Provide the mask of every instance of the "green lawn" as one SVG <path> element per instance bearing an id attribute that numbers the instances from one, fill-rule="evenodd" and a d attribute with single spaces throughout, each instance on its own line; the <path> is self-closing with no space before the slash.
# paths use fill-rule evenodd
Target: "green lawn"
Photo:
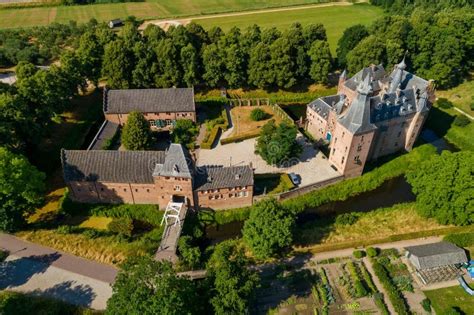
<path id="1" fill-rule="evenodd" d="M 205 28 L 209 28 L 213 26 L 219 26 L 224 30 L 229 30 L 231 27 L 236 26 L 243 28 L 256 23 L 262 27 L 271 27 L 286 28 L 295 22 L 299 22 L 303 24 L 317 23 L 321 23 L 326 27 L 329 43 L 333 54 L 336 48 L 337 42 L 345 29 L 355 24 L 361 24 L 368 25 L 383 14 L 380 8 L 366 4 L 360 4 L 348 6 L 334 6 L 317 8 L 301 9 L 297 9 L 289 11 L 252 14 L 240 16 L 233 16 L 218 18 L 212 18 L 192 19 L 197 23 L 202 24 Z"/>
<path id="2" fill-rule="evenodd" d="M 446 311 L 453 307 L 459 308 L 464 314 L 474 314 L 474 297 L 469 295 L 459 286 L 455 286 L 451 287 L 428 291 L 424 291 L 425 295 L 430 299 L 433 307 L 437 314 L 445 314 Z"/>
<path id="3" fill-rule="evenodd" d="M 459 108 L 474 117 L 474 112 L 470 108 L 471 103 L 474 103 L 474 80 L 468 79 L 461 84 L 456 87 L 448 90 L 442 90 L 436 91 L 436 96 L 441 98 L 446 98 L 453 102 L 455 106 Z"/>

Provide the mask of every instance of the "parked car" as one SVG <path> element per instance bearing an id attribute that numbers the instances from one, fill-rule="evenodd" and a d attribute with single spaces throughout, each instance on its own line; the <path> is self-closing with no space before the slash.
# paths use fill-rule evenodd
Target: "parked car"
<path id="1" fill-rule="evenodd" d="M 293 184 L 296 185 L 296 186 L 301 184 L 301 177 L 298 175 L 294 173 L 290 173 L 288 174 Z"/>

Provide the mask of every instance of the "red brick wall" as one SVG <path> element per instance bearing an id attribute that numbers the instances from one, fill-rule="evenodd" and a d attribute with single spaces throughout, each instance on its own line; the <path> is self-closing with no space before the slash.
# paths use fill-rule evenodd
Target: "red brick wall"
<path id="1" fill-rule="evenodd" d="M 171 112 L 169 113 L 143 113 L 146 120 L 150 121 L 150 120 L 154 121 L 160 119 L 164 120 L 168 119 L 170 120 L 189 119 L 196 123 L 196 112 Z M 104 114 L 107 120 L 118 124 L 123 125 L 127 122 L 128 114 Z M 151 129 L 157 129 L 159 128 L 153 127 Z M 169 129 L 169 127 L 165 127 L 164 129 Z"/>
<path id="2" fill-rule="evenodd" d="M 197 196 L 200 207 L 204 208 L 219 209 L 226 209 L 243 207 L 247 206 L 251 206 L 253 201 L 253 186 L 248 186 L 244 187 L 231 189 L 227 188 L 221 188 L 216 190 L 200 191 L 197 192 Z"/>
<path id="3" fill-rule="evenodd" d="M 194 197 L 194 193 L 192 187 L 192 180 L 188 178 L 167 177 L 157 176 L 155 179 L 155 184 L 159 201 L 160 208 L 164 209 L 170 200 L 172 196 L 179 196 L 186 197 L 189 203 L 188 206 L 194 207 L 195 203 Z"/>

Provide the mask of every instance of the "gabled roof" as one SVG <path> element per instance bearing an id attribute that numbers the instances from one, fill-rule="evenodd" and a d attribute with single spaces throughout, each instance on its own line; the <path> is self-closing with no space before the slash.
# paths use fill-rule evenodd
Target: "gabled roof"
<path id="1" fill-rule="evenodd" d="M 164 161 L 160 163 L 156 164 L 153 172 L 153 176 L 171 176 L 176 177 L 191 178 L 194 172 L 193 171 L 194 165 L 189 153 L 182 145 L 178 144 L 171 144 L 167 151 L 166 150 Z"/>
<path id="2" fill-rule="evenodd" d="M 93 150 L 88 151 L 82 150 L 61 150 L 61 161 L 63 166 L 64 178 L 66 182 L 73 181 L 93 181 L 123 183 L 153 183 L 153 169 L 157 163 L 163 163 L 165 158 L 165 151 L 115 151 Z"/>
<path id="3" fill-rule="evenodd" d="M 214 166 L 203 166 L 197 168 L 197 176 L 195 186 L 197 191 L 209 190 L 221 188 L 230 188 L 246 186 L 253 186 L 253 170 L 248 166 L 234 166 L 230 167 Z"/>
<path id="4" fill-rule="evenodd" d="M 428 244 L 408 247 L 405 248 L 409 255 L 413 259 L 417 260 L 419 265 L 418 268 L 421 269 L 433 268 L 443 266 L 456 264 L 463 263 L 467 262 L 467 258 L 466 254 L 464 250 L 451 243 L 442 241 L 442 242 Z"/>
<path id="5" fill-rule="evenodd" d="M 102 150 L 105 144 L 108 140 L 113 138 L 117 132 L 119 128 L 119 125 L 113 122 L 107 120 L 106 119 L 88 148 L 88 150 Z"/>
<path id="6" fill-rule="evenodd" d="M 145 113 L 154 112 L 195 112 L 194 92 L 193 88 L 168 88 L 164 89 L 139 89 L 117 90 L 104 90 L 104 113 L 120 113 L 125 114 L 134 111 Z"/>

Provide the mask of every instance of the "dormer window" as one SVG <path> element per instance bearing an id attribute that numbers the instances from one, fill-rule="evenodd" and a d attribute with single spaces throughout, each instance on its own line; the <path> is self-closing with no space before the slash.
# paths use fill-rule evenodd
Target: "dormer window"
<path id="1" fill-rule="evenodd" d="M 240 174 L 235 174 L 235 179 L 238 180 L 242 177 L 241 176 Z"/>
<path id="2" fill-rule="evenodd" d="M 177 164 L 174 164 L 173 167 L 173 172 L 179 173 L 179 168 Z"/>

